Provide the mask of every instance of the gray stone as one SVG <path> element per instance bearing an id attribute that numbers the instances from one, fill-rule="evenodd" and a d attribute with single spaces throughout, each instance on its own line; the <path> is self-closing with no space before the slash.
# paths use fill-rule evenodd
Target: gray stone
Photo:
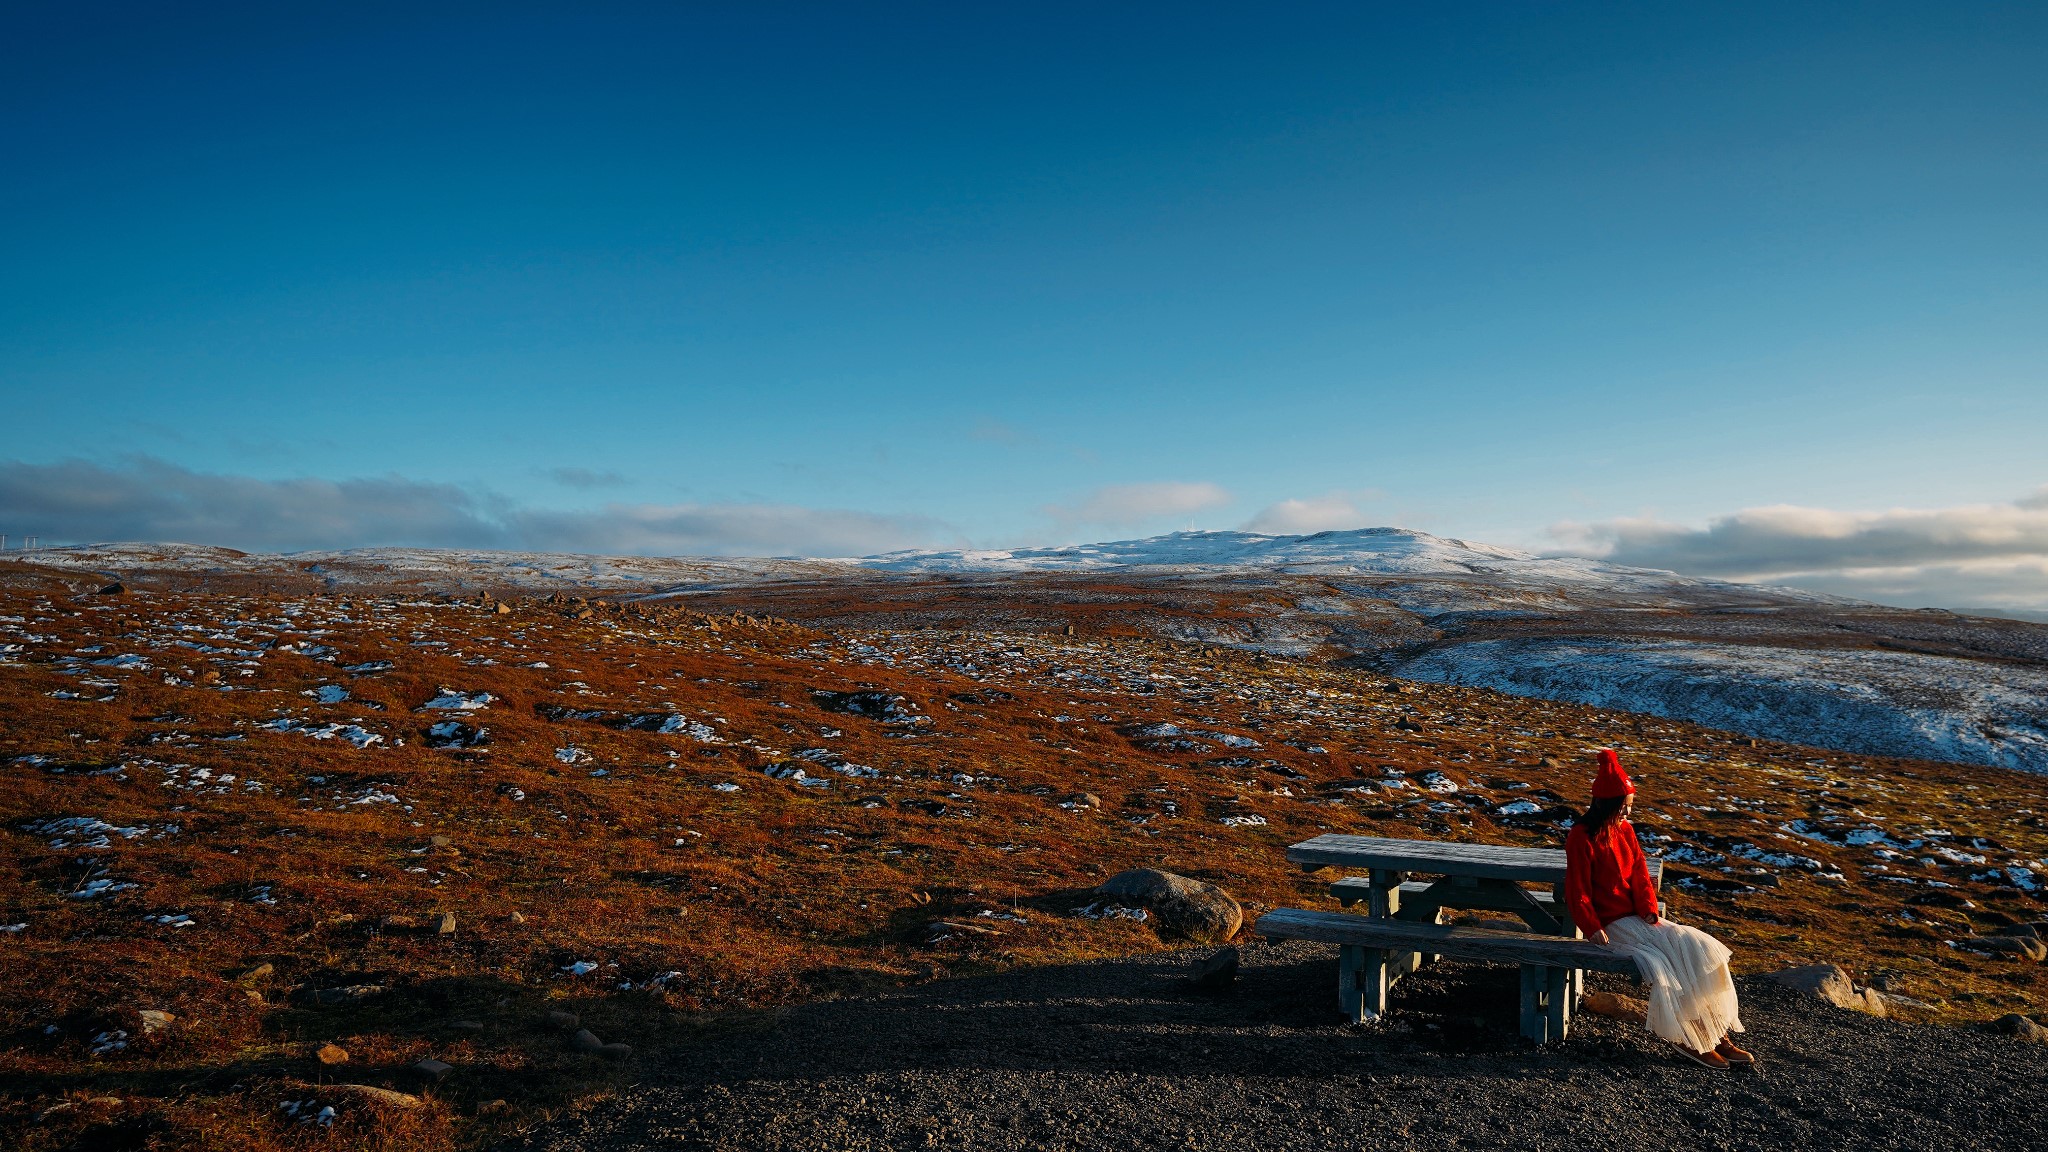
<path id="1" fill-rule="evenodd" d="M 424 1059 L 412 1065 L 412 1071 L 425 1079 L 437 1083 L 444 1079 L 454 1068 L 450 1065 L 435 1059 Z"/>
<path id="2" fill-rule="evenodd" d="M 2048 1044 L 2048 1027 L 2044 1027 L 2028 1017 L 2018 1014 L 2009 1014 L 1994 1021 L 1991 1027 L 1998 1032 L 2029 1043 Z"/>
<path id="3" fill-rule="evenodd" d="M 1234 981 L 1240 965 L 1240 957 L 1237 947 L 1226 947 L 1206 958 L 1188 979 L 1192 987 L 1202 992 L 1220 992 L 1229 988 Z"/>
<path id="4" fill-rule="evenodd" d="M 580 1026 L 580 1017 L 575 1013 L 559 1010 L 554 1010 L 547 1013 L 545 1018 L 547 1023 L 552 1026 L 564 1030 L 574 1030 Z"/>
<path id="5" fill-rule="evenodd" d="M 1225 943 L 1238 933 L 1243 921 L 1242 907 L 1225 891 L 1214 885 L 1156 869 L 1132 869 L 1114 875 L 1095 890 L 1097 895 L 1123 904 L 1142 906 L 1151 913 L 1151 922 L 1162 935 L 1209 943 Z"/>
<path id="6" fill-rule="evenodd" d="M 1780 985 L 1822 1000 L 1837 1007 L 1859 1011 L 1870 1011 L 1872 1006 L 1862 991 L 1858 990 L 1846 971 L 1836 964 L 1822 963 L 1794 967 L 1770 974 L 1768 979 Z M 1882 999 L 1878 1003 L 1878 1013 L 1882 1014 Z"/>
<path id="7" fill-rule="evenodd" d="M 436 934 L 442 936 L 450 936 L 456 933 L 457 927 L 456 916 L 451 912 L 443 912 L 438 915 L 436 922 Z"/>
<path id="8" fill-rule="evenodd" d="M 1980 948 L 2008 958 L 2036 963 L 2048 958 L 2048 946 L 2034 936 L 2007 935 L 2002 934 L 1976 938 L 1968 942 L 1969 946 Z"/>
<path id="9" fill-rule="evenodd" d="M 142 1034 L 147 1035 L 166 1029 L 176 1020 L 176 1016 L 168 1011 L 153 1009 L 144 1009 L 137 1012 L 140 1021 Z"/>
<path id="10" fill-rule="evenodd" d="M 586 1029 L 580 1029 L 571 1037 L 570 1044 L 575 1051 L 590 1053 L 598 1053 L 602 1051 L 605 1045 L 595 1034 Z"/>

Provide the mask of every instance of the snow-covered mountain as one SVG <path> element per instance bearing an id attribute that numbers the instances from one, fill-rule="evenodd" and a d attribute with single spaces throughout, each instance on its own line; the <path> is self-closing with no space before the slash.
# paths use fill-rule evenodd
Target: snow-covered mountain
<path id="1" fill-rule="evenodd" d="M 1486 571 L 1500 565 L 1519 565 L 1539 561 L 1528 553 L 1396 528 L 1374 528 L 1300 535 L 1271 535 L 1233 531 L 1186 531 L 1136 540 L 1005 550 L 909 550 L 848 560 L 863 567 L 902 572 L 1001 571 L 1085 571 L 1118 568 L 1212 569 L 1254 567 L 1278 571 L 1407 574 L 1447 574 Z"/>

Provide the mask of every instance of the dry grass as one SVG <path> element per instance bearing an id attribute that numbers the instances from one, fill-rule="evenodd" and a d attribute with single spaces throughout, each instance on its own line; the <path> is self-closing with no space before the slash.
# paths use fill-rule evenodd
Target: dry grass
<path id="1" fill-rule="evenodd" d="M 2048 855 L 2041 780 L 1996 770 L 1832 755 L 1620 714 L 1430 685 L 1392 694 L 1379 677 L 1302 662 L 1264 661 L 1128 635 L 1030 636 L 935 630 L 836 636 L 766 619 L 523 600 L 502 615 L 489 603 L 224 591 L 95 595 L 20 572 L 0 600 L 0 642 L 24 645 L 0 671 L 0 924 L 27 926 L 0 936 L 0 1142 L 10 1147 L 434 1148 L 471 1146 L 649 1075 L 665 1047 L 705 1043 L 786 1003 L 1022 964 L 1049 964 L 1160 947 L 1145 925 L 1075 916 L 1082 891 L 1122 866 L 1158 863 L 1224 884 L 1252 907 L 1323 902 L 1323 883 L 1284 864 L 1283 845 L 1324 830 L 1555 844 L 1554 816 L 1582 791 L 1588 749 L 1618 745 L 1643 781 L 1640 826 L 1716 855 L 1744 843 L 1838 867 L 1847 883 L 1820 882 L 1811 870 L 1743 861 L 1669 869 L 1674 914 L 1729 937 L 1748 972 L 1819 958 L 1899 972 L 1951 1022 L 2043 1007 L 2040 969 L 1949 947 L 1979 927 L 2042 916 L 2036 901 L 1987 875 L 1991 866 Z M 1793 819 L 1875 825 L 1985 862 L 1880 858 L 1780 832 Z M 857 689 L 899 694 L 930 723 L 892 723 L 826 710 L 814 692 Z M 625 1061 L 577 1054 L 543 1016 L 557 1008 L 636 1053 Z M 1167 722 L 1256 741 L 1259 748 L 1177 749 L 1135 733 L 1139 725 Z M 368 747 L 258 727 L 279 718 L 360 726 L 384 739 Z M 461 751 L 425 747 L 426 726 L 451 717 L 489 728 L 489 745 Z M 1337 783 L 1387 779 L 1390 768 L 1412 782 L 1440 770 L 1462 791 L 1337 792 Z M 716 739 L 611 726 L 641 712 L 704 724 Z M 495 697 L 474 714 L 420 712 L 443 687 Z M 417 1109 L 372 1103 L 335 1085 L 387 1085 L 421 1097 Z M 876 772 L 862 777 L 792 755 L 812 747 Z M 320 1005 L 311 994 L 344 986 L 382 989 L 346 1004 Z M 428 1056 L 457 1069 L 430 1086 L 405 1070 Z M 281 1111 L 287 1101 L 335 1109 L 331 1128 Z M 1548 818 L 1493 815 L 1519 797 L 1550 810 Z M 62 831 L 43 821 L 88 817 L 116 830 Z M 931 941 L 934 919 L 987 928 Z M 142 1009 L 173 1012 L 175 1023 L 145 1036 Z M 763 773 L 793 763 L 827 788 Z M 327 683 L 351 697 L 328 705 L 302 693 Z M 312 1051 L 332 1041 L 348 1062 L 323 1066 Z M 128 1044 L 92 1056 L 95 1039 L 120 1031 Z M 134 886 L 80 899 L 95 878 Z M 392 670 L 353 676 L 342 668 L 380 659 Z M 92 664 L 132 653 L 147 668 Z M 550 719 L 561 706 L 604 716 Z M 1085 791 L 1099 807 L 1062 806 Z"/>

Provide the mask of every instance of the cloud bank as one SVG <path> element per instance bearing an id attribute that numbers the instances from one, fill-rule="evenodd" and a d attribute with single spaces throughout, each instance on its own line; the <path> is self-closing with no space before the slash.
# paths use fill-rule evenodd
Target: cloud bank
<path id="1" fill-rule="evenodd" d="M 1739 580 L 1778 583 L 1893 604 L 1968 608 L 2048 619 L 2048 486 L 2008 503 L 1870 512 L 1850 512 L 1783 505 L 1743 510 L 1695 527 L 1642 518 L 1624 518 L 1590 524 L 1564 523 L 1550 529 L 1565 553 L 1594 556 L 1619 563 Z"/>
<path id="2" fill-rule="evenodd" d="M 1356 501 L 1373 497 L 1378 493 L 1333 492 L 1318 497 L 1282 500 L 1263 509 L 1244 524 L 1244 531 L 1274 535 L 1293 535 L 1356 529 L 1373 526 L 1370 518 L 1356 506 Z"/>
<path id="3" fill-rule="evenodd" d="M 1044 510 L 1065 530 L 1084 525 L 1117 528 L 1136 527 L 1165 517 L 1185 515 L 1229 503 L 1232 496 L 1217 484 L 1202 482 L 1150 482 L 1099 487 L 1074 505 L 1050 506 Z"/>
<path id="4" fill-rule="evenodd" d="M 45 543 L 147 541 L 211 544 L 264 553 L 377 545 L 545 550 L 624 555 L 856 555 L 931 544 L 953 535 L 943 524 L 927 518 L 769 504 L 611 504 L 591 511 L 525 508 L 501 497 L 396 476 L 335 481 L 315 479 L 268 480 L 203 473 L 140 457 L 115 468 L 83 461 L 40 464 L 0 461 L 0 531 L 15 536 L 39 534 Z"/>

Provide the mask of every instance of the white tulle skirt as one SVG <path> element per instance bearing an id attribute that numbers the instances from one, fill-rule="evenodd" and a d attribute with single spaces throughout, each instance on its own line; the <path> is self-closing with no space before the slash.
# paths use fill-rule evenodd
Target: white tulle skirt
<path id="1" fill-rule="evenodd" d="M 1610 950 L 1632 958 L 1649 989 L 1647 1025 L 1658 1036 L 1701 1052 L 1712 1048 L 1728 1033 L 1743 1031 L 1728 962 L 1733 953 L 1717 939 L 1702 931 L 1661 917 L 1654 926 L 1634 915 L 1606 924 Z"/>

